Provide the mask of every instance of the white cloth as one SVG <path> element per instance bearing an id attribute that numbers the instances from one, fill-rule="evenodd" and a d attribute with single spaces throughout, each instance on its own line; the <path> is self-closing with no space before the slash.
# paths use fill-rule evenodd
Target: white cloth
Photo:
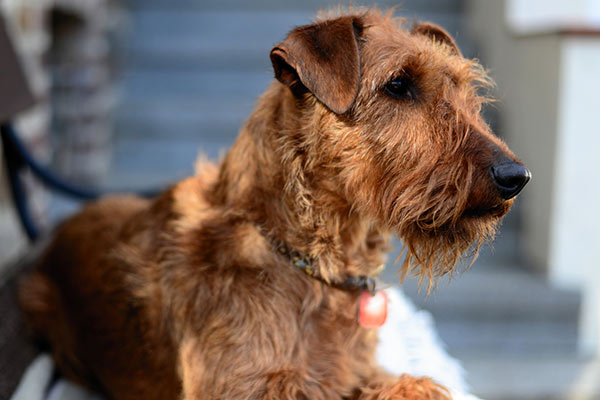
<path id="1" fill-rule="evenodd" d="M 48 385 L 52 377 L 53 371 L 53 362 L 50 356 L 45 354 L 42 354 L 35 359 L 25 372 L 16 390 L 10 400 L 39 400 L 43 399 Z"/>
<path id="2" fill-rule="evenodd" d="M 448 355 L 436 331 L 434 321 L 428 312 L 421 310 L 417 310 L 410 300 L 397 288 L 391 288 L 386 290 L 389 299 L 388 308 L 388 319 L 379 332 L 380 342 L 377 351 L 377 359 L 380 365 L 387 371 L 398 375 L 406 373 L 416 376 L 427 376 L 451 390 L 454 400 L 479 400 L 475 396 L 468 394 L 468 387 L 464 379 L 464 371 L 458 361 Z"/>
<path id="3" fill-rule="evenodd" d="M 377 350 L 377 360 L 384 369 L 395 374 L 408 373 L 417 376 L 429 376 L 450 390 L 455 400 L 480 400 L 469 394 L 464 378 L 464 372 L 459 362 L 448 355 L 437 335 L 431 315 L 425 311 L 418 310 L 398 288 L 386 289 L 389 299 L 388 320 L 379 331 L 380 344 Z M 47 389 L 52 377 L 54 367 L 50 356 L 43 354 L 36 359 L 27 370 L 11 400 L 102 400 L 99 396 L 91 393 L 80 386 L 63 379 L 53 384 L 49 391 Z"/>

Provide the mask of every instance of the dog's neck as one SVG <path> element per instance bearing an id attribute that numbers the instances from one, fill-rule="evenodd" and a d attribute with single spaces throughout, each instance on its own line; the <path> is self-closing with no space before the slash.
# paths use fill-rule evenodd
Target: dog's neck
<path id="1" fill-rule="evenodd" d="M 214 202 L 244 216 L 270 235 L 314 259 L 320 274 L 325 280 L 335 280 L 348 275 L 371 275 L 381 265 L 387 237 L 371 225 L 367 219 L 352 211 L 351 204 L 340 195 L 330 177 L 320 177 L 309 163 L 310 143 L 305 143 L 307 135 L 315 135 L 313 122 L 316 118 L 312 109 L 306 109 L 299 113 L 297 101 L 286 87 L 276 83 L 260 98 L 258 106 L 247 121 L 235 143 L 222 163 L 218 180 L 213 190 Z"/>

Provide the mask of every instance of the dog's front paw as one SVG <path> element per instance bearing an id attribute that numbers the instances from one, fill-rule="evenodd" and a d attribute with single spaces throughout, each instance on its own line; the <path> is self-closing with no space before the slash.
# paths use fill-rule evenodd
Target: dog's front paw
<path id="1" fill-rule="evenodd" d="M 361 394 L 358 400 L 452 400 L 450 393 L 446 388 L 434 382 L 432 379 L 423 377 L 416 377 L 406 374 L 401 376 L 394 382 L 381 383 L 370 385 L 366 388 L 362 389 Z"/>

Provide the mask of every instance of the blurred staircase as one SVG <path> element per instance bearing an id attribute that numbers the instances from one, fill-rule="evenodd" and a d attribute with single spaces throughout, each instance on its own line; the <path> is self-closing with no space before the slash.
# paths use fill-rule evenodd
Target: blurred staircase
<path id="1" fill-rule="evenodd" d="M 420 289 L 415 279 L 408 279 L 401 287 L 418 307 L 431 313 L 440 336 L 450 354 L 461 360 L 474 393 L 487 400 L 583 400 L 600 399 L 600 363 L 596 360 L 585 360 L 577 356 L 577 335 L 579 311 L 581 302 L 580 294 L 551 287 L 543 278 L 524 269 L 515 259 L 517 234 L 510 228 L 514 223 L 508 215 L 508 221 L 501 229 L 493 245 L 493 250 L 489 247 L 483 249 L 479 258 L 469 270 L 454 275 L 452 279 L 441 278 L 436 288 L 428 296 L 425 288 Z M 383 276 L 386 282 L 397 282 L 397 265 L 390 261 Z"/>
<path id="2" fill-rule="evenodd" d="M 190 174 L 198 149 L 214 158 L 233 142 L 242 123 L 252 110 L 255 100 L 268 86 L 273 78 L 269 55 L 270 49 L 284 38 L 292 27 L 310 22 L 316 10 L 339 5 L 338 1 L 320 1 L 312 0 L 300 2 L 268 0 L 245 2 L 230 0 L 210 0 L 206 1 L 180 0 L 169 2 L 161 0 L 136 0 L 128 2 L 130 8 L 131 30 L 122 47 L 122 103 L 117 118 L 117 139 L 114 183 L 123 187 L 171 180 Z M 419 18 L 441 23 L 451 32 L 460 32 L 461 20 L 461 0 L 454 0 L 442 2 L 413 0 L 403 2 L 407 17 L 411 19 Z M 459 33 L 458 40 L 465 48 L 470 48 L 464 37 Z M 397 2 L 388 0 L 379 3 L 393 5 Z"/>

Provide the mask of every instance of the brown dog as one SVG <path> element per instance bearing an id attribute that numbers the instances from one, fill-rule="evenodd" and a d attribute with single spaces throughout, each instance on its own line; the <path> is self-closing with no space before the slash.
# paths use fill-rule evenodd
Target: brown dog
<path id="1" fill-rule="evenodd" d="M 357 320 L 358 300 L 382 265 L 389 233 L 396 233 L 405 244 L 404 269 L 429 279 L 452 270 L 466 249 L 491 237 L 497 224 L 530 176 L 504 143 L 493 135 L 480 116 L 480 106 L 487 100 L 478 94 L 478 87 L 489 83 L 479 64 L 463 58 L 450 36 L 438 26 L 425 23 L 404 31 L 402 21 L 373 9 L 297 27 L 270 53 L 277 80 L 262 97 L 221 166 L 203 163 L 195 176 L 179 183 L 151 202 L 133 197 L 109 197 L 93 204 L 61 226 L 37 270 L 21 287 L 22 303 L 34 327 L 51 344 L 56 361 L 65 374 L 116 399 L 448 399 L 448 392 L 428 378 L 392 377 L 382 373 L 375 363 L 376 330 L 362 327 Z"/>

